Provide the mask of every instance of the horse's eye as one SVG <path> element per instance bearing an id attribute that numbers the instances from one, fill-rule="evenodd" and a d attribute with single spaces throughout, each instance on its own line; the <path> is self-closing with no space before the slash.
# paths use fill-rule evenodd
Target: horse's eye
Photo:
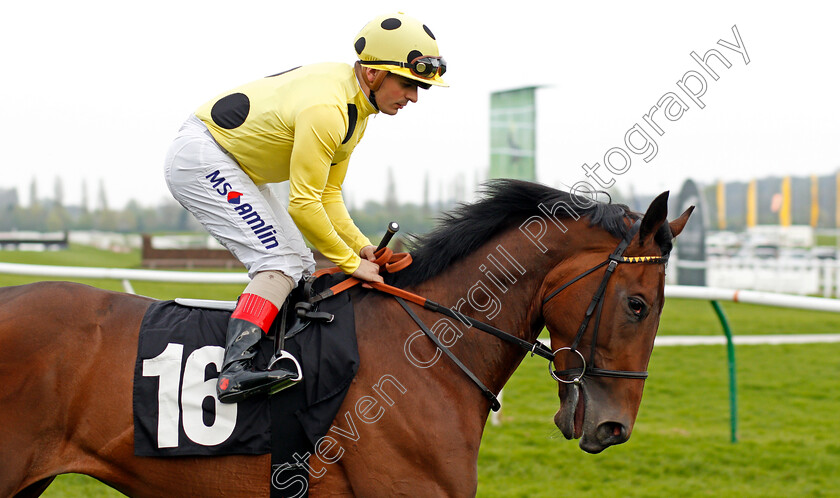
<path id="1" fill-rule="evenodd" d="M 645 303 L 641 300 L 637 298 L 629 298 L 628 302 L 628 306 L 630 310 L 635 317 L 639 318 L 643 317 L 646 311 L 646 307 Z"/>

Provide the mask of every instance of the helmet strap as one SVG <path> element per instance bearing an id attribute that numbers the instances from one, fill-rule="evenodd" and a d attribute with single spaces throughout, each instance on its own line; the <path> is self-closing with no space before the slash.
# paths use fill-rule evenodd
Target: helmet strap
<path id="1" fill-rule="evenodd" d="M 375 109 L 379 112 L 379 108 L 376 102 L 375 93 L 381 86 L 388 72 L 380 69 L 372 80 L 368 78 L 368 74 L 365 70 L 366 68 L 360 64 L 362 76 L 369 91 L 368 99 Z"/>

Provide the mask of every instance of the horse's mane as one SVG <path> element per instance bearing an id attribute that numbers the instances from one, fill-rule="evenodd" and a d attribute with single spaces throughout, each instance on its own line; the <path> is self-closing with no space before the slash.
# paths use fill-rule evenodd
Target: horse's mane
<path id="1" fill-rule="evenodd" d="M 587 218 L 591 226 L 598 226 L 619 239 L 629 231 L 624 218 L 639 219 L 641 215 L 630 210 L 626 205 L 607 202 L 595 202 L 577 196 L 578 204 L 574 203 L 572 194 L 537 183 L 508 179 L 495 179 L 483 184 L 480 200 L 470 204 L 463 204 L 440 216 L 438 225 L 425 235 L 410 235 L 407 244 L 414 262 L 404 270 L 389 276 L 388 283 L 399 286 L 415 285 L 436 276 L 453 263 L 467 256 L 498 233 L 513 225 L 517 226 L 533 215 L 546 216 L 539 209 L 540 203 L 549 209 L 559 202 L 568 206 L 581 218 Z M 665 223 L 655 238 L 664 256 L 671 251 L 671 233 Z M 571 214 L 561 208 L 554 214 L 559 218 L 573 219 Z"/>

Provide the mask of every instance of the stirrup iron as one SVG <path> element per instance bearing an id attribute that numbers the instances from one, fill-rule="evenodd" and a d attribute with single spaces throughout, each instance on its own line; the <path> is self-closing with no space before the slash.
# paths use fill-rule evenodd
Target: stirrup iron
<path id="1" fill-rule="evenodd" d="M 295 383 L 300 381 L 303 377 L 302 373 L 302 369 L 297 359 L 293 355 L 282 349 L 279 353 L 274 355 L 271 359 L 265 370 L 272 370 L 276 363 L 284 359 L 290 360 L 295 366 L 297 374 L 296 378 L 289 379 L 289 382 Z"/>

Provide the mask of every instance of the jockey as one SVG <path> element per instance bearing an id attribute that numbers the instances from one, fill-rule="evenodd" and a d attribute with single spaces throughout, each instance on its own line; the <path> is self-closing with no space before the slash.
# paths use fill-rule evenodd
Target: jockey
<path id="1" fill-rule="evenodd" d="M 292 384 L 298 373 L 280 367 L 260 372 L 252 364 L 258 342 L 268 329 L 292 289 L 315 270 L 314 260 L 302 237 L 347 274 L 365 281 L 382 282 L 371 242 L 354 224 L 342 200 L 342 187 L 351 153 L 363 136 L 369 116 L 378 112 L 393 116 L 409 102 L 417 102 L 418 87 L 428 89 L 431 85 L 446 86 L 441 77 L 447 68 L 431 30 L 418 21 L 401 13 L 381 16 L 368 23 L 355 38 L 356 64 L 324 63 L 299 67 L 240 86 L 205 103 L 184 123 L 165 159 L 165 177 L 171 193 L 214 237 L 245 265 L 251 278 L 232 313 L 227 332 L 223 364 L 216 388 L 220 402 L 235 403 L 253 394 L 275 392 Z M 286 210 L 269 191 L 268 184 L 289 180 L 289 204 Z"/>

